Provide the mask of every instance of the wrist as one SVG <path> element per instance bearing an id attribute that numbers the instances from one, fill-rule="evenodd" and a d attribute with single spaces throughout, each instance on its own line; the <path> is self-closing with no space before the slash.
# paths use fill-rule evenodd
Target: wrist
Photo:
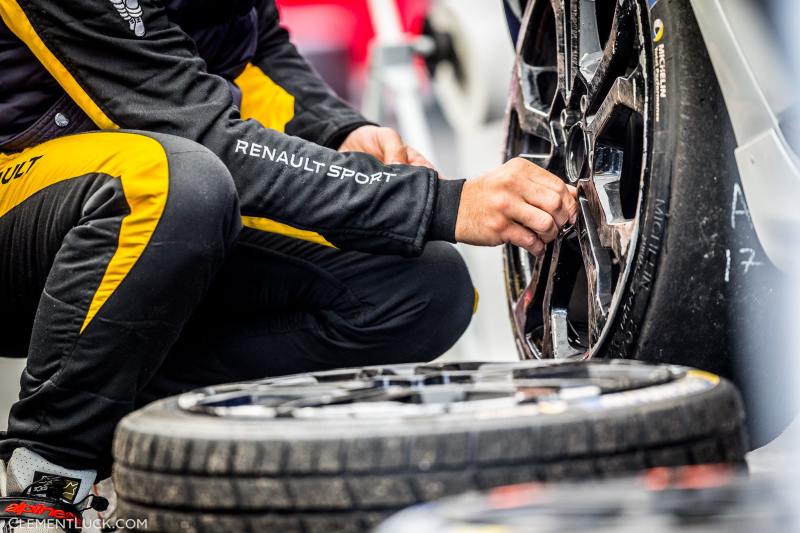
<path id="1" fill-rule="evenodd" d="M 457 180 L 439 179 L 438 184 L 436 198 L 433 208 L 433 212 L 428 235 L 428 240 L 439 240 L 456 243 L 456 224 L 462 191 L 466 180 Z"/>

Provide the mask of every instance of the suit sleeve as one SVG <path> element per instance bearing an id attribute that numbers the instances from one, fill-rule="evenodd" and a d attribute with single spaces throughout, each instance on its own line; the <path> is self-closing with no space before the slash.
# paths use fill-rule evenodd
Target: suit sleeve
<path id="1" fill-rule="evenodd" d="M 286 125 L 286 132 L 334 149 L 338 148 L 350 132 L 359 127 L 371 123 L 347 104 L 339 99 L 298 52 L 290 39 L 288 31 L 281 26 L 278 12 L 274 0 L 257 0 L 256 7 L 259 32 L 257 48 L 253 62 L 275 82 L 294 96 L 294 116 Z"/>
<path id="2" fill-rule="evenodd" d="M 366 153 L 343 153 L 264 127 L 255 120 L 241 120 L 227 83 L 221 78 L 208 74 L 190 39 L 169 20 L 160 0 L 0 0 L 0 14 L 6 24 L 30 49 L 76 103 L 102 129 L 136 129 L 176 135 L 196 141 L 210 149 L 228 166 L 239 192 L 243 219 L 263 221 L 320 235 L 329 245 L 375 253 L 417 255 L 430 238 L 430 229 L 439 189 L 436 172 L 424 168 L 401 165 L 384 165 Z"/>

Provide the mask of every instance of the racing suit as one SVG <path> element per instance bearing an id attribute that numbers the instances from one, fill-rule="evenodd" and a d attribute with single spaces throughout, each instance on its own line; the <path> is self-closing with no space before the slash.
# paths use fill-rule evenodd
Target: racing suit
<path id="1" fill-rule="evenodd" d="M 109 473 L 111 436 L 116 422 L 136 405 L 198 385 L 337 366 L 430 359 L 445 351 L 468 325 L 475 298 L 465 266 L 451 246 L 440 241 L 452 241 L 462 182 L 440 180 L 433 169 L 385 164 L 368 154 L 336 152 L 346 135 L 369 122 L 331 94 L 293 47 L 272 0 L 73 0 L 0 0 L 0 59 L 5 80 L 0 81 L 0 287 L 3 356 L 28 354 L 19 401 L 12 407 L 7 434 L 0 443 L 0 458 L 22 445 L 65 467 L 98 469 L 101 477 Z"/>

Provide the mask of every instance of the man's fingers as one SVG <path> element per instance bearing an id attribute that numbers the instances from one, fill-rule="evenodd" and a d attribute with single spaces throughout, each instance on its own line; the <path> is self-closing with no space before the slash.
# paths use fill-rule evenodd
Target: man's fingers
<path id="1" fill-rule="evenodd" d="M 545 250 L 545 243 L 533 232 L 527 229 L 521 225 L 512 223 L 507 228 L 504 232 L 503 237 L 504 241 L 524 249 L 534 255 L 539 256 L 543 254 Z"/>
<path id="2" fill-rule="evenodd" d="M 577 221 L 577 217 L 579 206 L 577 200 L 577 188 L 571 185 L 567 185 L 567 189 L 570 196 L 573 199 L 574 203 L 570 203 L 568 210 L 570 214 L 569 222 L 573 224 Z"/>
<path id="3" fill-rule="evenodd" d="M 552 214 L 560 226 L 567 222 L 574 223 L 577 216 L 576 189 L 570 185 L 565 184 L 559 177 L 522 158 L 518 158 L 511 160 L 515 173 L 523 175 L 525 179 L 520 181 L 521 191 L 529 203 L 543 209 Z M 558 195 L 558 199 L 552 195 Z"/>
<path id="4" fill-rule="evenodd" d="M 408 164 L 408 156 L 405 144 L 399 134 L 391 128 L 381 128 L 380 135 L 380 143 L 383 157 L 383 161 L 387 164 Z"/>
<path id="5" fill-rule="evenodd" d="M 533 254 L 540 255 L 545 251 L 546 243 L 555 241 L 562 226 L 576 221 L 578 209 L 576 189 L 527 161 L 518 159 L 512 159 L 500 167 L 466 183 L 463 188 L 456 226 L 456 237 L 458 241 L 484 245 L 497 245 L 505 242 L 524 248 Z"/>
<path id="6" fill-rule="evenodd" d="M 553 188 L 555 190 L 563 189 L 564 183 L 559 177 L 534 163 L 526 159 L 517 157 L 508 162 L 513 165 L 515 170 L 531 180 L 539 182 L 543 185 Z"/>
<path id="7" fill-rule="evenodd" d="M 566 186 L 569 193 L 574 199 L 577 199 L 577 187 L 567 184 Z"/>
<path id="8" fill-rule="evenodd" d="M 419 152 L 413 148 L 407 145 L 406 149 L 408 164 L 416 166 L 421 166 L 433 169 L 433 164 L 428 160 Z"/>
<path id="9" fill-rule="evenodd" d="M 539 186 L 550 190 L 560 195 L 564 206 L 570 213 L 577 210 L 577 205 L 572 205 L 577 196 L 577 189 L 573 186 L 565 183 L 556 177 L 550 175 L 555 179 L 535 177 L 529 180 L 531 182 Z"/>
<path id="10" fill-rule="evenodd" d="M 550 242 L 556 238 L 558 234 L 560 226 L 551 214 L 544 210 L 530 205 L 522 201 L 518 201 L 509 206 L 508 214 L 513 220 L 536 233 L 539 238 L 545 242 Z"/>
<path id="11" fill-rule="evenodd" d="M 534 174 L 526 173 L 526 177 L 531 181 L 559 193 L 564 192 L 566 184 L 558 177 L 534 165 Z"/>
<path id="12" fill-rule="evenodd" d="M 559 228 L 568 222 L 573 222 L 573 214 L 577 212 L 577 206 L 574 199 L 564 190 L 564 194 L 560 194 L 551 189 L 534 182 L 525 182 L 522 186 L 522 196 L 529 205 L 543 211 L 551 216 Z"/>

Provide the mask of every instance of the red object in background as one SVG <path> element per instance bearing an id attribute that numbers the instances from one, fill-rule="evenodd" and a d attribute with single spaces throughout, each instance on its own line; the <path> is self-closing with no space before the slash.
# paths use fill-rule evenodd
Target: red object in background
<path id="1" fill-rule="evenodd" d="M 312 44 L 319 47 L 330 46 L 345 46 L 350 52 L 350 58 L 356 68 L 362 67 L 366 60 L 369 43 L 374 35 L 366 0 L 277 0 L 283 25 L 289 29 L 295 42 Z M 404 28 L 408 32 L 414 34 L 420 33 L 431 0 L 396 0 Z"/>

